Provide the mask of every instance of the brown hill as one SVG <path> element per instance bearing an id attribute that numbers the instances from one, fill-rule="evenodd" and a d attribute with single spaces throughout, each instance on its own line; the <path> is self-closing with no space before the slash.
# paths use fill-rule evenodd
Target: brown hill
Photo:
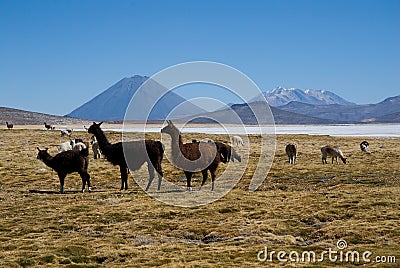
<path id="1" fill-rule="evenodd" d="M 15 125 L 40 125 L 46 123 L 54 125 L 62 125 L 83 124 L 89 124 L 89 121 L 81 119 L 64 116 L 57 116 L 35 112 L 26 111 L 17 109 L 4 107 L 0 107 L 0 124 L 5 124 L 6 121 Z"/>

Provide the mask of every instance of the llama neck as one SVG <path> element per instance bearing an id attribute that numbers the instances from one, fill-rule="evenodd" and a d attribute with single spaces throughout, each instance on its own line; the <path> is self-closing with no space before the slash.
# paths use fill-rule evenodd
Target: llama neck
<path id="1" fill-rule="evenodd" d="M 182 139 L 180 134 L 177 135 L 171 135 L 172 141 L 171 145 L 172 149 L 172 155 L 174 158 L 181 154 L 181 148 L 183 144 Z"/>
<path id="2" fill-rule="evenodd" d="M 102 130 L 99 130 L 94 133 L 94 134 L 96 138 L 100 148 L 103 149 L 108 146 L 111 145 L 107 138 Z"/>
<path id="3" fill-rule="evenodd" d="M 53 157 L 49 154 L 44 155 L 42 156 L 42 160 L 48 167 L 53 168 Z"/>

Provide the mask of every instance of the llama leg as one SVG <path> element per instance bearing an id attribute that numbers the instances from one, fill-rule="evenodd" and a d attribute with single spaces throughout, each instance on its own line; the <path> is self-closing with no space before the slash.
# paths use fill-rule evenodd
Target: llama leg
<path id="1" fill-rule="evenodd" d="M 87 182 L 88 188 L 88 192 L 91 192 L 90 181 L 90 176 L 86 171 L 82 171 L 79 173 L 82 179 L 82 188 L 81 192 L 83 193 L 85 190 L 86 184 Z"/>
<path id="2" fill-rule="evenodd" d="M 185 172 L 185 174 L 187 181 L 187 189 L 188 191 L 192 191 L 191 183 L 192 173 L 190 172 Z"/>
<path id="3" fill-rule="evenodd" d="M 157 163 L 157 167 L 156 169 L 158 176 L 158 185 L 157 189 L 160 190 L 162 181 L 163 175 L 161 164 L 160 162 L 158 165 Z"/>
<path id="4" fill-rule="evenodd" d="M 203 178 L 202 183 L 200 187 L 200 191 L 202 187 L 205 183 L 208 177 L 208 173 L 206 168 L 205 170 L 200 171 L 202 172 L 202 174 Z"/>
<path id="5" fill-rule="evenodd" d="M 154 171 L 154 167 L 152 163 L 148 162 L 148 167 L 149 179 L 148 184 L 145 190 L 146 191 L 148 191 L 155 176 Z"/>
<path id="6" fill-rule="evenodd" d="M 128 179 L 127 167 L 124 165 L 120 165 L 121 181 L 121 189 L 119 190 L 125 190 L 123 189 L 127 190 L 128 188 L 128 184 L 127 177 Z"/>
<path id="7" fill-rule="evenodd" d="M 66 176 L 66 174 L 60 174 L 59 172 L 58 177 L 59 175 L 60 187 L 60 193 L 63 194 L 64 192 L 64 180 Z"/>
<path id="8" fill-rule="evenodd" d="M 82 187 L 81 192 L 84 193 L 86 185 L 86 179 L 84 175 L 82 174 L 84 173 L 80 174 L 82 181 Z"/>
<path id="9" fill-rule="evenodd" d="M 88 187 L 88 191 L 90 194 L 91 190 L 90 179 L 90 175 L 86 172 L 86 178 Z"/>
<path id="10" fill-rule="evenodd" d="M 212 182 L 212 186 L 211 190 L 214 191 L 214 185 L 216 174 L 215 176 L 216 169 L 211 169 L 213 170 L 210 170 Z"/>

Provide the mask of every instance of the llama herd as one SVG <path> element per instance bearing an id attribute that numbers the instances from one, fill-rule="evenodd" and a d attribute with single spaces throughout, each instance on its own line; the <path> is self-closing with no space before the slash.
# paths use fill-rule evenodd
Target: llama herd
<path id="1" fill-rule="evenodd" d="M 149 178 L 146 188 L 148 192 L 157 171 L 158 181 L 157 189 L 160 190 L 163 176 L 162 163 L 164 152 L 164 146 L 161 141 L 149 139 L 124 142 L 110 143 L 101 127 L 102 123 L 93 123 L 89 128 L 85 128 L 92 136 L 90 143 L 92 147 L 94 158 L 97 159 L 104 155 L 105 159 L 113 165 L 119 166 L 121 181 L 121 190 L 128 190 L 128 176 L 129 170 L 138 170 L 143 164 L 147 163 Z M 205 139 L 201 141 L 193 140 L 189 143 L 183 143 L 180 131 L 169 119 L 166 126 L 160 132 L 171 136 L 171 145 L 172 163 L 184 172 L 186 179 L 188 192 L 192 190 L 192 177 L 194 173 L 201 172 L 203 177 L 200 188 L 206 183 L 209 171 L 211 176 L 211 190 L 213 191 L 215 187 L 216 172 L 220 163 L 225 163 L 236 160 L 241 162 L 241 157 L 232 146 L 242 145 L 244 141 L 238 136 L 232 136 L 231 145 L 221 142 L 215 142 L 209 139 Z M 71 139 L 72 130 L 61 130 L 61 136 L 68 136 L 70 140 L 59 145 L 57 155 L 51 157 L 47 148 L 43 150 L 37 147 L 38 153 L 37 157 L 58 174 L 60 185 L 60 193 L 64 193 L 64 180 L 67 174 L 78 172 L 82 179 L 82 193 L 87 185 L 90 193 L 90 176 L 88 172 L 89 143 L 79 139 Z M 346 159 L 343 154 L 338 148 L 327 145 L 321 148 L 322 163 L 327 165 L 327 158 L 331 157 L 333 165 L 335 159 L 338 165 L 338 158 L 346 165 Z M 295 164 L 297 156 L 297 146 L 293 144 L 287 144 L 285 150 L 290 164 Z M 369 153 L 367 141 L 363 141 L 360 145 L 361 150 Z M 48 129 L 52 129 L 51 125 Z"/>
<path id="2" fill-rule="evenodd" d="M 345 165 L 347 162 L 347 158 L 345 158 L 342 152 L 339 148 L 328 145 L 321 147 L 322 161 L 323 164 L 327 164 L 327 157 L 331 157 L 332 161 L 332 165 L 336 160 L 336 164 L 339 164 L 338 159 L 339 158 Z M 294 144 L 290 143 L 286 145 L 285 151 L 287 156 L 288 156 L 288 160 L 290 164 L 295 164 L 297 156 L 297 146 Z M 369 143 L 366 141 L 364 141 L 360 143 L 360 147 L 361 151 L 365 152 L 370 153 L 369 148 Z"/>
<path id="3" fill-rule="evenodd" d="M 149 179 L 146 189 L 147 192 L 155 177 L 155 170 L 159 179 L 157 189 L 160 190 L 163 176 L 162 166 L 161 165 L 164 154 L 164 146 L 160 141 L 148 139 L 125 142 L 110 143 L 107 138 L 101 127 L 101 123 L 94 123 L 88 128 L 84 128 L 92 135 L 91 142 L 93 152 L 95 160 L 103 154 L 106 160 L 114 165 L 119 166 L 121 181 L 121 190 L 128 190 L 128 174 L 129 170 L 137 170 L 145 163 L 147 163 Z M 211 140 L 207 141 L 199 141 L 194 140 L 190 143 L 183 143 L 179 130 L 175 127 L 171 121 L 168 121 L 168 125 L 161 130 L 161 133 L 165 133 L 171 136 L 172 162 L 184 171 L 187 181 L 187 189 L 192 191 L 191 180 L 193 173 L 201 171 L 203 178 L 201 186 L 205 185 L 208 175 L 208 170 L 211 174 L 212 184 L 212 190 L 214 190 L 214 183 L 216 176 L 216 171 L 220 162 L 224 163 L 236 160 L 240 162 L 241 158 L 234 149 L 230 145 L 220 142 L 215 143 Z M 90 193 L 90 177 L 87 171 L 89 162 L 88 157 L 89 144 L 79 139 L 71 139 L 70 141 L 62 143 L 58 148 L 58 155 L 52 156 L 48 153 L 47 148 L 43 150 L 37 147 L 38 153 L 37 157 L 56 172 L 60 181 L 60 193 L 64 193 L 64 180 L 67 174 L 78 172 L 82 179 L 82 193 L 85 189 L 85 185 L 88 184 L 88 190 Z M 237 136 L 236 139 L 237 144 L 243 144 L 241 138 Z M 195 163 L 193 167 L 189 165 L 197 160 L 204 162 L 202 163 Z M 127 153 L 130 157 L 125 157 Z"/>

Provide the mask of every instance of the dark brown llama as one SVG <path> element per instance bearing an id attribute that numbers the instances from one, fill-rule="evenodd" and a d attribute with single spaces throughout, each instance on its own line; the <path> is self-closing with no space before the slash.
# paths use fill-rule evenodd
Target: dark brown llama
<path id="1" fill-rule="evenodd" d="M 216 175 L 216 171 L 220 162 L 220 155 L 216 149 L 215 145 L 207 143 L 183 143 L 180 132 L 173 124 L 170 120 L 167 120 L 168 125 L 161 130 L 161 133 L 165 133 L 171 136 L 172 141 L 171 145 L 172 149 L 172 161 L 174 165 L 183 169 L 187 182 L 187 187 L 188 191 L 192 191 L 191 180 L 193 173 L 197 172 L 197 170 L 202 172 L 203 179 L 201 186 L 205 185 L 208 175 L 207 171 L 209 170 L 211 174 L 212 184 L 212 190 L 214 190 L 214 183 Z M 201 164 L 197 160 L 202 159 Z M 200 155 L 202 150 L 204 155 Z"/>
<path id="2" fill-rule="evenodd" d="M 287 144 L 285 150 L 289 160 L 290 165 L 291 164 L 295 164 L 297 156 L 297 148 L 295 144 Z"/>
<path id="3" fill-rule="evenodd" d="M 13 124 L 9 124 L 6 120 L 6 125 L 9 130 L 13 128 L 14 125 Z"/>
<path id="4" fill-rule="evenodd" d="M 234 148 L 227 144 L 220 142 L 215 142 L 215 144 L 217 148 L 217 150 L 220 154 L 220 158 L 221 162 L 226 163 L 230 161 L 234 162 L 235 159 L 241 162 L 241 158 L 240 155 L 238 155 Z"/>
<path id="5" fill-rule="evenodd" d="M 84 192 L 86 183 L 88 184 L 88 191 L 91 192 L 90 181 L 90 176 L 87 171 L 88 165 L 88 151 L 87 149 L 80 151 L 72 151 L 72 150 L 59 153 L 53 157 L 48 152 L 48 148 L 42 150 L 37 146 L 38 153 L 37 158 L 44 162 L 46 165 L 56 171 L 58 175 L 60 183 L 60 193 L 64 193 L 64 180 L 67 175 L 74 172 L 78 172 L 82 179 L 82 192 Z"/>
<path id="6" fill-rule="evenodd" d="M 107 160 L 114 165 L 119 165 L 121 176 L 121 190 L 128 190 L 128 167 L 133 170 L 138 170 L 147 161 L 149 176 L 150 176 L 146 191 L 148 190 L 155 176 L 154 169 L 158 172 L 158 190 L 160 190 L 163 175 L 161 163 L 163 158 L 164 151 L 162 143 L 160 141 L 150 140 L 144 140 L 132 141 L 124 143 L 120 142 L 113 144 L 110 143 L 100 127 L 103 122 L 98 124 L 94 122 L 88 129 L 88 132 L 95 136 L 99 145 L 100 149 Z M 126 161 L 124 153 L 124 146 L 127 151 L 125 152 L 130 155 L 128 164 Z"/>
<path id="7" fill-rule="evenodd" d="M 229 145 L 222 142 L 213 142 L 212 140 L 208 140 L 208 143 L 215 143 L 218 153 L 219 151 L 220 156 L 220 160 L 222 163 L 226 163 L 230 161 L 234 162 L 235 159 L 241 162 L 241 158 L 240 155 L 238 155 L 234 148 Z M 192 140 L 193 143 L 199 143 L 199 141 L 195 140 Z"/>
<path id="8" fill-rule="evenodd" d="M 47 130 L 54 130 L 54 126 L 53 128 L 49 123 L 48 125 L 45 121 L 44 124 L 44 125 Z"/>

